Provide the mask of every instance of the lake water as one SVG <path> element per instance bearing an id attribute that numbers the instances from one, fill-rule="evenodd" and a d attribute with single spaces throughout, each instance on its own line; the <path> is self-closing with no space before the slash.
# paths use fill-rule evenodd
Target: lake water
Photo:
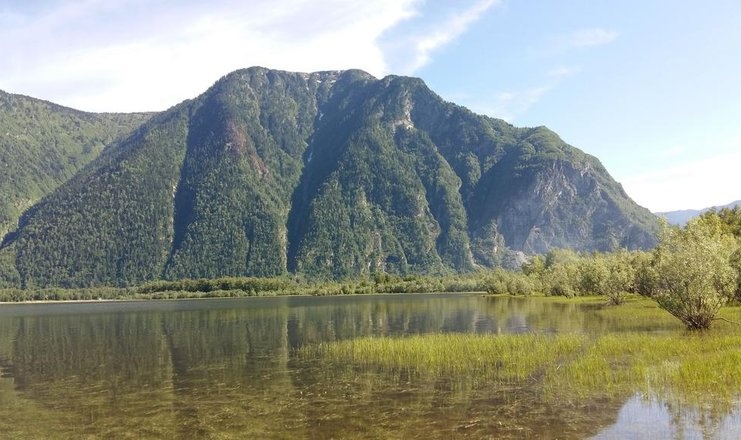
<path id="1" fill-rule="evenodd" d="M 297 349 L 319 343 L 371 335 L 393 336 L 446 332 L 502 333 L 539 332 L 581 332 L 597 334 L 615 330 L 615 324 L 594 312 L 594 307 L 533 299 L 452 294 L 335 297 L 292 297 L 140 302 L 12 305 L 0 305 L 0 436 L 4 438 L 424 438 L 642 438 L 741 438 L 741 413 L 737 406 L 721 415 L 709 416 L 698 409 L 678 407 L 637 394 L 609 396 L 584 401 L 544 402 L 529 383 L 460 389 L 441 379 L 433 383 L 370 371 L 340 369 L 322 361 L 298 356 Z M 619 329 L 658 332 L 678 331 L 679 325 L 669 322 L 638 329 L 625 322 Z"/>

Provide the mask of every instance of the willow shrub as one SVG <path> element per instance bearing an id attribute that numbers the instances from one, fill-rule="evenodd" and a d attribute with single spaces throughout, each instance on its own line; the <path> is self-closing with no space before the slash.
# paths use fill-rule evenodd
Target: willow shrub
<path id="1" fill-rule="evenodd" d="M 736 290 L 738 274 L 732 265 L 732 257 L 737 250 L 738 244 L 733 235 L 724 232 L 718 218 L 706 217 L 690 221 L 684 229 L 666 227 L 662 232 L 659 245 L 654 252 L 654 265 L 657 276 L 654 298 L 660 306 L 679 319 L 690 329 L 704 329 L 709 328 L 720 308 L 732 298 Z"/>

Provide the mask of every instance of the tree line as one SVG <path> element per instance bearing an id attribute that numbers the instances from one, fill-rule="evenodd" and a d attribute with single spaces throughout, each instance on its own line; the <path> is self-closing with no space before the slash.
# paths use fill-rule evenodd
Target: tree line
<path id="1" fill-rule="evenodd" d="M 678 318 L 690 329 L 709 328 L 720 308 L 730 301 L 741 301 L 741 208 L 707 212 L 681 228 L 664 224 L 657 247 L 651 251 L 628 251 L 624 249 L 609 253 L 582 254 L 566 249 L 554 249 L 544 255 L 533 256 L 518 272 L 499 269 L 438 276 L 410 275 L 403 276 L 379 272 L 368 277 L 338 281 L 309 279 L 301 275 L 269 277 L 229 277 L 154 281 L 130 288 L 47 289 L 26 290 L 18 289 L 0 289 L 0 301 L 87 299 L 229 297 L 276 295 L 322 295 L 439 292 L 486 292 L 493 294 L 562 296 L 567 297 L 602 295 L 612 304 L 619 305 L 631 295 L 639 295 L 652 298 L 663 308 Z"/>
<path id="2" fill-rule="evenodd" d="M 556 249 L 543 256 L 536 256 L 523 266 L 521 272 L 509 273 L 501 271 L 495 273 L 488 287 L 489 293 L 506 293 L 516 295 L 538 294 L 568 296 L 605 295 L 613 305 L 622 303 L 629 294 L 637 294 L 653 298 L 659 306 L 678 318 L 690 329 L 702 329 L 710 327 L 720 308 L 732 300 L 741 301 L 741 208 L 707 212 L 692 220 L 683 228 L 664 225 L 660 234 L 658 247 L 649 252 L 620 250 L 610 253 L 578 254 L 570 250 Z"/>

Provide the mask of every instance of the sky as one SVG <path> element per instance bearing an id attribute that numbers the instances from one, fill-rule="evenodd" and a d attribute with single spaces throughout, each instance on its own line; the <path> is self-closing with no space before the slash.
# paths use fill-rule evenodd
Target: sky
<path id="1" fill-rule="evenodd" d="M 421 77 L 440 97 L 519 126 L 548 126 L 570 144 L 598 157 L 635 201 L 655 212 L 722 205 L 741 198 L 741 2 L 737 0 L 690 1 L 686 0 L 375 0 L 371 1 L 341 0 L 0 0 L 0 89 L 47 100 L 86 111 L 160 111 L 203 92 L 220 77 L 236 69 L 258 65 L 278 69 L 303 72 L 358 68 L 380 77 L 391 74 Z"/>

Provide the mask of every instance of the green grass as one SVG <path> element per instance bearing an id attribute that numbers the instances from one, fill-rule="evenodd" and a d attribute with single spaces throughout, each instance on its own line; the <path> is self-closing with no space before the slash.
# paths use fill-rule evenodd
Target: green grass
<path id="1" fill-rule="evenodd" d="M 543 381 L 546 392 L 554 396 L 584 397 L 599 394 L 631 393 L 636 392 L 654 395 L 688 404 L 704 406 L 708 404 L 730 404 L 741 395 L 741 335 L 680 334 L 676 335 L 649 335 L 638 333 L 603 335 L 585 345 L 580 355 L 556 367 L 548 366 Z"/>
<path id="2" fill-rule="evenodd" d="M 301 348 L 299 355 L 327 360 L 336 365 L 395 374 L 404 371 L 405 376 L 424 380 L 449 379 L 453 383 L 478 386 L 486 383 L 536 385 L 545 398 L 575 400 L 641 393 L 680 403 L 703 407 L 730 407 L 741 398 L 741 326 L 720 320 L 714 329 L 706 332 L 687 332 L 678 324 L 676 329 L 656 334 L 632 330 L 673 318 L 648 300 L 634 300 L 623 306 L 605 306 L 596 311 L 618 328 L 622 327 L 627 331 L 597 335 L 575 333 L 550 335 L 536 334 L 479 335 L 475 334 L 434 334 L 395 338 L 371 337 L 327 343 Z M 741 307 L 725 307 L 720 315 L 727 320 L 741 321 Z"/>
<path id="3" fill-rule="evenodd" d="M 389 371 L 406 370 L 414 374 L 428 377 L 443 376 L 466 376 L 475 380 L 496 378 L 502 380 L 523 380 L 534 375 L 546 365 L 553 365 L 562 357 L 575 355 L 585 342 L 585 337 L 577 335 L 562 335 L 558 337 L 537 334 L 492 336 L 467 334 L 431 334 L 397 338 L 370 337 L 331 343 L 325 343 L 302 350 L 303 355 L 316 355 L 340 362 L 350 362 L 355 365 L 380 368 Z"/>

